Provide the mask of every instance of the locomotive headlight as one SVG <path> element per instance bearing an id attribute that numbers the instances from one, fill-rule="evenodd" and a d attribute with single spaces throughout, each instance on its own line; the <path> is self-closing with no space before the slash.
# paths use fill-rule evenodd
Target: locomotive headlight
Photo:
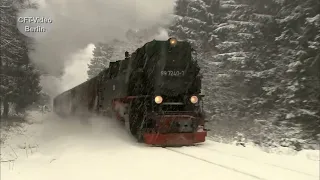
<path id="1" fill-rule="evenodd" d="M 177 44 L 177 40 L 174 38 L 170 38 L 170 40 L 169 41 L 171 46 L 175 46 Z"/>
<path id="2" fill-rule="evenodd" d="M 156 96 L 154 100 L 156 102 L 154 103 L 161 104 L 163 100 L 164 99 L 160 96 Z"/>
<path id="3" fill-rule="evenodd" d="M 194 104 L 196 104 L 198 101 L 198 97 L 196 96 L 191 96 L 190 98 L 190 102 Z"/>

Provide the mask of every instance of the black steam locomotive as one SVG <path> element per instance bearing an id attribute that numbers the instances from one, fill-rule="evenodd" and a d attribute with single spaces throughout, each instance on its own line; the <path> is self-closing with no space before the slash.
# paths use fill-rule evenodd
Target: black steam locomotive
<path id="1" fill-rule="evenodd" d="M 201 91 L 201 80 L 200 69 L 197 63 L 192 57 L 193 50 L 188 42 L 182 41 L 178 41 L 174 38 L 171 38 L 167 41 L 158 41 L 154 40 L 137 49 L 131 56 L 126 51 L 125 59 L 114 62 L 110 62 L 109 67 L 101 72 L 95 77 L 57 96 L 54 100 L 54 109 L 56 113 L 62 116 L 75 116 L 82 117 L 92 113 L 103 115 L 115 116 L 119 120 L 124 123 L 126 128 L 140 141 L 150 144 L 163 146 L 176 145 L 190 145 L 205 141 L 206 133 L 204 115 Z"/>

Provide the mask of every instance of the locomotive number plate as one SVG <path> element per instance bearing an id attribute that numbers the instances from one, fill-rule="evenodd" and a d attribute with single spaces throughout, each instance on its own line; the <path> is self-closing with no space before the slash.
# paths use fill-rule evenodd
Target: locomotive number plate
<path id="1" fill-rule="evenodd" d="M 186 71 L 161 71 L 161 76 L 175 76 L 179 77 L 180 76 L 184 76 L 185 72 Z"/>

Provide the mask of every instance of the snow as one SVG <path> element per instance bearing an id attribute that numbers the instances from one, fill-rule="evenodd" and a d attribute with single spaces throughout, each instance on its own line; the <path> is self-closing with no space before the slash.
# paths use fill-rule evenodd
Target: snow
<path id="1" fill-rule="evenodd" d="M 199 13 L 201 11 L 193 7 L 189 7 L 187 10 L 192 12 L 193 13 Z M 189 13 L 188 12 L 188 14 L 189 14 Z"/>
<path id="2" fill-rule="evenodd" d="M 295 72 L 298 70 L 296 69 L 297 67 L 302 65 L 301 61 L 297 61 L 290 63 L 288 66 L 288 70 L 285 72 Z"/>
<path id="3" fill-rule="evenodd" d="M 254 35 L 247 33 L 238 33 L 237 35 L 240 37 L 247 39 L 251 39 L 254 38 Z"/>
<path id="4" fill-rule="evenodd" d="M 317 117 L 320 118 L 320 117 L 316 115 L 317 113 L 316 112 L 305 109 L 300 109 L 298 110 L 304 114 Z"/>
<path id="5" fill-rule="evenodd" d="M 271 15 L 263 14 L 253 13 L 253 15 L 254 15 L 256 19 L 263 20 L 273 21 L 272 20 L 273 16 Z"/>
<path id="6" fill-rule="evenodd" d="M 240 42 L 234 42 L 226 41 L 224 42 L 223 42 L 217 45 L 216 47 L 220 49 L 227 49 L 235 46 L 239 46 L 240 44 Z"/>
<path id="7" fill-rule="evenodd" d="M 288 22 L 296 19 L 299 18 L 299 13 L 292 13 L 291 15 L 287 16 L 286 17 L 282 19 L 281 19 L 276 20 L 280 23 L 287 23 Z"/>
<path id="8" fill-rule="evenodd" d="M 181 16 L 177 15 L 173 15 L 174 22 L 175 21 L 180 21 L 184 18 Z"/>
<path id="9" fill-rule="evenodd" d="M 296 116 L 292 113 L 288 113 L 288 115 L 287 113 L 285 119 L 291 119 L 295 117 Z"/>
<path id="10" fill-rule="evenodd" d="M 204 25 L 207 23 L 200 20 L 200 19 L 189 17 L 185 17 L 183 18 L 184 22 L 185 23 L 190 24 L 194 24 L 198 26 L 196 27 L 202 26 L 200 25 Z"/>
<path id="11" fill-rule="evenodd" d="M 247 58 L 245 57 L 231 57 L 227 59 L 228 61 L 239 62 L 245 62 L 243 61 Z"/>
<path id="12" fill-rule="evenodd" d="M 287 89 L 291 91 L 295 92 L 299 90 L 298 86 L 299 86 L 298 82 L 295 82 L 293 85 L 287 86 Z"/>
<path id="13" fill-rule="evenodd" d="M 235 56 L 246 56 L 246 52 L 231 52 L 229 53 L 223 53 L 215 55 L 214 54 L 214 58 L 224 57 Z"/>
<path id="14" fill-rule="evenodd" d="M 218 33 L 223 31 L 230 30 L 228 31 L 235 30 L 237 27 L 236 26 L 232 24 L 227 24 L 229 25 L 220 26 L 213 31 L 216 33 Z"/>
<path id="15" fill-rule="evenodd" d="M 233 0 L 221 0 L 221 4 L 234 4 L 237 3 Z"/>
<path id="16" fill-rule="evenodd" d="M 295 180 L 317 180 L 319 173 L 319 160 L 314 151 L 305 151 L 295 156 L 273 154 L 264 152 L 257 148 L 249 146 L 244 147 L 220 143 L 209 140 L 204 144 L 192 147 L 169 148 L 151 147 L 136 142 L 115 120 L 98 117 L 91 117 L 91 126 L 84 126 L 75 119 L 62 119 L 52 114 L 44 114 L 33 112 L 28 120 L 30 124 L 25 124 L 21 127 L 16 127 L 15 131 L 11 130 L 5 144 L 1 148 L 1 161 L 13 160 L 10 162 L 1 162 L 1 180 L 40 180 L 75 179 L 79 180 L 86 179 L 111 179 L 128 180 L 161 179 L 190 180 L 195 178 L 224 180 L 228 179 L 249 180 L 282 180 L 286 179 Z M 7 132 L 1 131 L 2 135 Z"/>
<path id="17" fill-rule="evenodd" d="M 223 62 L 217 62 L 213 61 L 215 62 L 208 62 L 209 66 L 210 65 L 218 66 L 223 64 Z"/>
<path id="18" fill-rule="evenodd" d="M 320 14 L 318 14 L 315 16 L 310 18 L 306 18 L 307 22 L 312 23 L 318 24 L 317 23 L 317 21 L 320 22 Z"/>
<path id="19" fill-rule="evenodd" d="M 241 8 L 246 7 L 249 5 L 240 4 L 240 5 L 226 4 L 221 4 L 221 9 L 238 9 Z"/>
<path id="20" fill-rule="evenodd" d="M 267 76 L 271 75 L 276 72 L 276 68 L 270 68 L 272 69 L 268 69 L 263 71 L 253 72 L 255 71 L 247 71 L 247 75 L 248 74 L 247 76 L 251 76 L 262 78 L 269 77 Z"/>
<path id="21" fill-rule="evenodd" d="M 218 74 L 218 77 L 223 78 L 227 78 L 231 76 L 228 74 Z"/>
<path id="22" fill-rule="evenodd" d="M 241 21 L 238 21 L 228 20 L 228 23 L 239 25 L 246 25 L 254 27 L 261 25 L 260 23 L 256 22 Z"/>

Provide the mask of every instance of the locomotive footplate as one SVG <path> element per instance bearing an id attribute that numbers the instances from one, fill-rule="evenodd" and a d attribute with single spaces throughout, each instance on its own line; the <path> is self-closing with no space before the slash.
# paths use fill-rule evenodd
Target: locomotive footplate
<path id="1" fill-rule="evenodd" d="M 143 133 L 143 138 L 145 143 L 148 144 L 160 146 L 176 146 L 193 145 L 196 143 L 200 143 L 205 141 L 205 137 L 207 136 L 207 132 L 205 131 L 202 123 L 201 118 L 188 115 L 160 115 L 153 118 L 156 123 L 155 131 L 151 132 L 147 132 Z"/>

